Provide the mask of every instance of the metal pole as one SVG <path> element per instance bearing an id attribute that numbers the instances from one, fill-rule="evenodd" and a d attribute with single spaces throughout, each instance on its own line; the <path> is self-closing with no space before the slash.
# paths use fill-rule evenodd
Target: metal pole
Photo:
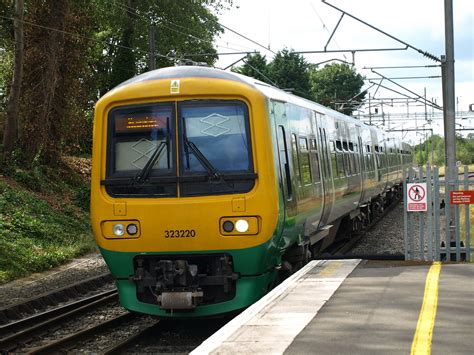
<path id="1" fill-rule="evenodd" d="M 445 10 L 445 49 L 446 55 L 442 58 L 443 78 L 443 96 L 445 101 L 443 102 L 444 112 L 444 125 L 445 143 L 446 165 L 446 188 L 445 196 L 446 204 L 450 204 L 450 191 L 456 178 L 456 162 L 455 127 L 455 83 L 454 60 L 453 18 L 453 11 L 452 0 L 444 0 Z M 454 224 L 454 208 L 451 208 L 450 214 L 445 216 Z M 449 243 L 453 238 L 450 227 L 448 228 L 446 242 Z"/>
<path id="2" fill-rule="evenodd" d="M 435 227 L 434 233 L 435 261 L 441 261 L 440 252 L 440 192 L 439 171 L 439 167 L 436 166 L 434 169 L 434 222 L 434 229 Z"/>
<path id="3" fill-rule="evenodd" d="M 369 98 L 368 102 L 369 112 L 369 125 L 372 125 L 372 121 L 371 108 L 371 95 L 369 91 Z"/>
<path id="4" fill-rule="evenodd" d="M 432 171 L 429 162 L 427 164 L 426 170 L 427 192 L 426 190 L 427 198 L 427 257 L 427 261 L 434 261 L 434 252 L 433 248 L 434 244 L 433 222 L 432 217 L 433 219 L 433 208 L 434 206 L 432 193 L 433 189 Z"/>
<path id="5" fill-rule="evenodd" d="M 470 234 L 471 234 L 470 227 L 470 205 L 464 205 L 465 211 L 465 237 L 466 257 L 466 261 L 469 262 L 471 261 Z M 464 190 L 467 191 L 469 190 L 469 182 L 468 165 L 464 166 Z"/>

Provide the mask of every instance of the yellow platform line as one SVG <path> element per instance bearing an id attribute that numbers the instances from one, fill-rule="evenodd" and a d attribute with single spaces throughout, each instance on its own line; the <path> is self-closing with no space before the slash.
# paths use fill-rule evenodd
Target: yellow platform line
<path id="1" fill-rule="evenodd" d="M 435 262 L 430 268 L 426 278 L 424 297 L 420 313 L 417 324 L 417 326 L 411 348 L 411 355 L 431 354 L 431 348 L 433 331 L 437 310 L 439 277 L 441 270 L 441 262 Z"/>

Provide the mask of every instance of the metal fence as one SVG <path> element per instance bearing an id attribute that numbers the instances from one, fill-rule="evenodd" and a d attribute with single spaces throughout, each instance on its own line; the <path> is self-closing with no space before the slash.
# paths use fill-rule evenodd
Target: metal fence
<path id="1" fill-rule="evenodd" d="M 444 177 L 440 177 L 438 167 L 433 167 L 428 166 L 408 169 L 408 178 L 404 185 L 404 226 L 405 260 L 446 261 L 471 261 L 471 237 L 472 233 L 470 220 L 474 207 L 473 203 L 474 195 L 473 189 L 474 181 L 468 170 L 468 166 L 464 166 L 463 173 L 459 174 L 456 181 L 445 181 Z"/>

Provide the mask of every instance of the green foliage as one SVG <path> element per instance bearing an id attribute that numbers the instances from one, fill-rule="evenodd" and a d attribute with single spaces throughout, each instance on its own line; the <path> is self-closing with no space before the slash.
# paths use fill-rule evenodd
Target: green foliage
<path id="1" fill-rule="evenodd" d="M 414 147 L 415 161 L 418 165 L 423 165 L 427 163 L 427 161 L 431 161 L 431 150 L 433 150 L 433 164 L 440 166 L 445 166 L 445 143 L 444 138 L 438 135 L 432 135 L 434 136 L 427 139 Z M 469 165 L 474 163 L 474 135 L 465 138 L 461 137 L 456 137 L 456 157 L 459 162 L 460 160 L 462 165 Z"/>
<path id="2" fill-rule="evenodd" d="M 364 99 L 366 93 L 360 91 L 364 83 L 364 78 L 354 70 L 355 68 L 346 64 L 333 63 L 327 65 L 321 69 L 313 69 L 311 72 L 311 91 L 315 101 L 325 106 L 335 109 L 348 115 L 352 113 L 360 101 Z M 339 102 L 344 102 L 344 104 L 336 104 Z M 350 105 L 346 102 L 351 100 Z"/>
<path id="3" fill-rule="evenodd" d="M 309 65 L 301 54 L 298 54 L 293 51 L 286 49 L 279 51 L 269 66 L 268 70 L 269 76 L 280 88 L 289 89 L 297 95 L 308 99 L 312 98 L 310 81 L 309 80 Z"/>
<path id="4" fill-rule="evenodd" d="M 0 284 L 17 277 L 51 268 L 93 248 L 93 240 L 88 221 L 88 214 L 69 204 L 64 200 L 55 200 L 52 194 L 48 203 L 45 199 L 39 198 L 38 194 L 31 192 L 16 183 L 7 183 L 5 179 L 0 179 Z"/>
<path id="5" fill-rule="evenodd" d="M 339 111 L 349 116 L 364 98 L 366 93 L 360 91 L 364 83 L 364 78 L 356 72 L 354 68 L 346 64 L 330 64 L 319 70 L 315 68 L 306 62 L 303 56 L 287 49 L 285 49 L 277 53 L 272 62 L 268 63 L 265 57 L 258 53 L 252 55 L 247 58 L 245 64 L 232 70 L 243 75 L 250 76 L 268 83 L 274 84 L 283 89 L 288 89 L 297 95 L 317 102 L 328 107 L 334 108 Z M 333 102 L 343 102 L 348 101 L 353 98 L 350 104 L 337 105 Z"/>
<path id="6" fill-rule="evenodd" d="M 263 56 L 259 53 L 256 53 L 249 56 L 245 59 L 245 63 L 242 67 L 233 68 L 232 71 L 240 74 L 255 78 L 255 79 L 272 84 L 273 83 L 269 79 L 268 66 L 267 61 L 265 56 Z"/>
<path id="7" fill-rule="evenodd" d="M 152 24 L 155 29 L 155 42 L 156 64 L 157 68 L 172 66 L 178 61 L 186 59 L 213 64 L 217 58 L 216 56 L 201 56 L 196 54 L 207 53 L 212 54 L 217 52 L 212 45 L 215 38 L 222 30 L 217 18 L 211 11 L 221 12 L 233 3 L 229 1 L 219 1 L 199 0 L 195 1 L 181 0 L 153 0 L 149 1 L 127 0 L 117 0 L 112 3 L 106 0 L 95 0 L 93 10 L 90 15 L 97 26 L 95 35 L 100 42 L 95 43 L 94 55 L 91 59 L 97 89 L 92 91 L 102 95 L 118 84 L 137 74 L 148 71 L 149 41 L 149 32 Z M 96 100 L 97 96 L 91 99 Z"/>

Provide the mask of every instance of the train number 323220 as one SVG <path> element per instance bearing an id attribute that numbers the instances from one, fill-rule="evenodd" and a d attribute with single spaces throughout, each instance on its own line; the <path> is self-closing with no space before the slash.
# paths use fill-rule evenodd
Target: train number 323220
<path id="1" fill-rule="evenodd" d="M 196 231 L 193 229 L 188 229 L 184 230 L 165 230 L 165 238 L 178 238 L 195 237 L 196 235 Z"/>

